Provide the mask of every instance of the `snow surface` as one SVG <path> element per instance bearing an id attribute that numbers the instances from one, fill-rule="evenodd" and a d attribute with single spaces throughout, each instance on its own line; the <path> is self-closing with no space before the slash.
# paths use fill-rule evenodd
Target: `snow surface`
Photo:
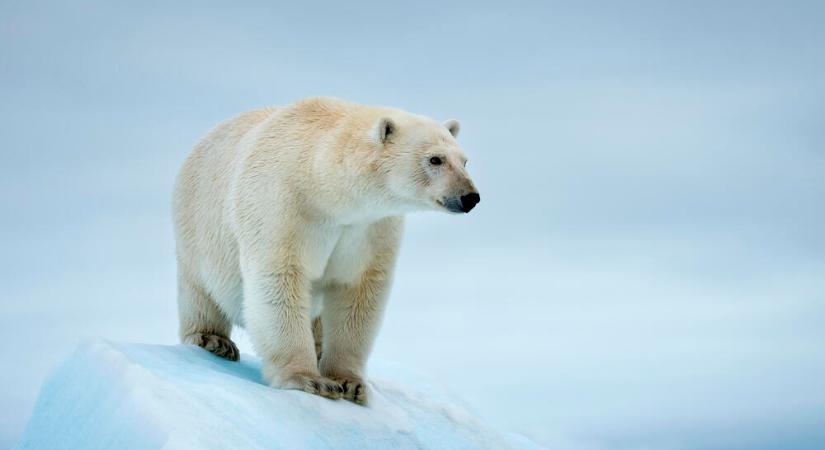
<path id="1" fill-rule="evenodd" d="M 44 384 L 32 417 L 17 448 L 24 449 L 112 449 L 164 448 L 169 449 L 279 449 L 450 448 L 541 448 L 525 437 L 492 429 L 469 411 L 460 401 L 431 380 L 388 363 L 374 362 L 370 365 L 370 406 L 365 408 L 342 400 L 333 401 L 300 392 L 274 389 L 264 384 L 261 378 L 259 360 L 244 354 L 239 364 L 222 360 L 197 347 L 121 344 L 98 340 L 81 346 Z"/>

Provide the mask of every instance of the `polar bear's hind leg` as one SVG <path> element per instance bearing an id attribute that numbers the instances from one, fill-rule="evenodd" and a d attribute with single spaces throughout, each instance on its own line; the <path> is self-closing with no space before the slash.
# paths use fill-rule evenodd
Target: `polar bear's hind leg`
<path id="1" fill-rule="evenodd" d="M 179 310 L 180 327 L 179 332 L 182 343 L 201 347 L 217 356 L 233 361 L 238 361 L 240 354 L 238 348 L 230 338 L 232 325 L 230 321 L 205 291 L 199 286 L 181 276 L 179 280 L 178 304 Z"/>

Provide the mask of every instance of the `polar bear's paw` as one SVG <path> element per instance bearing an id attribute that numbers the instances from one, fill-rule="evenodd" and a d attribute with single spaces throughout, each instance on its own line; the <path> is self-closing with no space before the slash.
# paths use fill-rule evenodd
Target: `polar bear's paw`
<path id="1" fill-rule="evenodd" d="M 367 385 L 362 379 L 354 377 L 345 377 L 341 378 L 337 377 L 333 377 L 334 380 L 340 383 L 344 390 L 342 398 L 366 407 L 367 401 Z"/>
<path id="2" fill-rule="evenodd" d="M 293 376 L 289 382 L 287 382 L 285 387 L 301 390 L 305 392 L 331 399 L 340 399 L 344 394 L 344 389 L 340 382 L 318 375 L 310 374 L 298 374 Z"/>
<path id="3" fill-rule="evenodd" d="M 238 361 L 240 354 L 238 349 L 234 343 L 229 338 L 214 334 L 199 333 L 195 333 L 188 336 L 185 340 L 186 343 L 196 345 L 218 356 L 231 361 Z"/>

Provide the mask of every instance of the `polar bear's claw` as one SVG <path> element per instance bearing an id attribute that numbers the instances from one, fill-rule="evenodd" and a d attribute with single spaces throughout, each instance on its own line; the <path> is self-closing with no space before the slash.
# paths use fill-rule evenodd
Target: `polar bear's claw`
<path id="1" fill-rule="evenodd" d="M 343 396 L 345 391 L 341 383 L 331 379 L 314 375 L 296 375 L 290 385 L 297 385 L 297 388 L 305 392 L 331 399 L 339 399 Z"/>
<path id="2" fill-rule="evenodd" d="M 214 334 L 199 333 L 195 333 L 186 337 L 185 342 L 191 344 L 196 345 L 222 358 L 232 361 L 238 361 L 240 354 L 236 345 L 229 338 Z"/>
<path id="3" fill-rule="evenodd" d="M 367 394 L 366 383 L 359 379 L 351 378 L 332 378 L 341 383 L 343 390 L 343 398 L 365 407 L 367 403 Z"/>

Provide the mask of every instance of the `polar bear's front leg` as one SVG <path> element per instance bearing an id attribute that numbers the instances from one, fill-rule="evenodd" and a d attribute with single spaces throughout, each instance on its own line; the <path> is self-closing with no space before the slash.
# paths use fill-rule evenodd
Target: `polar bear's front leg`
<path id="1" fill-rule="evenodd" d="M 362 405 L 367 404 L 367 387 L 364 378 L 364 370 L 384 312 L 389 282 L 384 274 L 367 273 L 359 283 L 352 285 L 332 285 L 325 291 L 324 308 L 320 315 L 323 326 L 323 351 L 319 365 L 322 375 L 340 382 L 344 389 L 344 398 Z"/>
<path id="2" fill-rule="evenodd" d="M 340 382 L 344 388 L 344 398 L 362 405 L 367 404 L 367 391 L 364 376 L 366 363 L 380 326 L 389 292 L 401 233 L 401 223 L 399 219 L 389 219 L 375 226 L 371 237 L 371 247 L 373 251 L 368 268 L 358 279 L 351 283 L 332 283 L 324 290 L 324 303 L 321 315 L 322 327 L 323 351 L 319 362 L 320 372 L 324 376 Z"/>
<path id="3" fill-rule="evenodd" d="M 344 398 L 363 405 L 367 404 L 367 391 L 364 376 L 366 362 L 370 352 L 382 318 L 386 296 L 386 281 L 374 279 L 366 279 L 354 286 L 334 285 L 325 290 L 325 302 L 321 316 L 323 332 L 323 350 L 319 363 L 321 375 L 340 382 L 344 389 Z"/>
<path id="4" fill-rule="evenodd" d="M 270 385 L 285 389 L 296 389 L 330 398 L 341 398 L 344 391 L 341 383 L 321 376 L 318 370 L 310 319 L 309 284 L 300 266 L 284 261 L 274 261 L 263 265 L 252 263 L 243 264 L 244 292 L 244 316 L 247 329 L 259 355 L 263 357 L 263 375 Z"/>

